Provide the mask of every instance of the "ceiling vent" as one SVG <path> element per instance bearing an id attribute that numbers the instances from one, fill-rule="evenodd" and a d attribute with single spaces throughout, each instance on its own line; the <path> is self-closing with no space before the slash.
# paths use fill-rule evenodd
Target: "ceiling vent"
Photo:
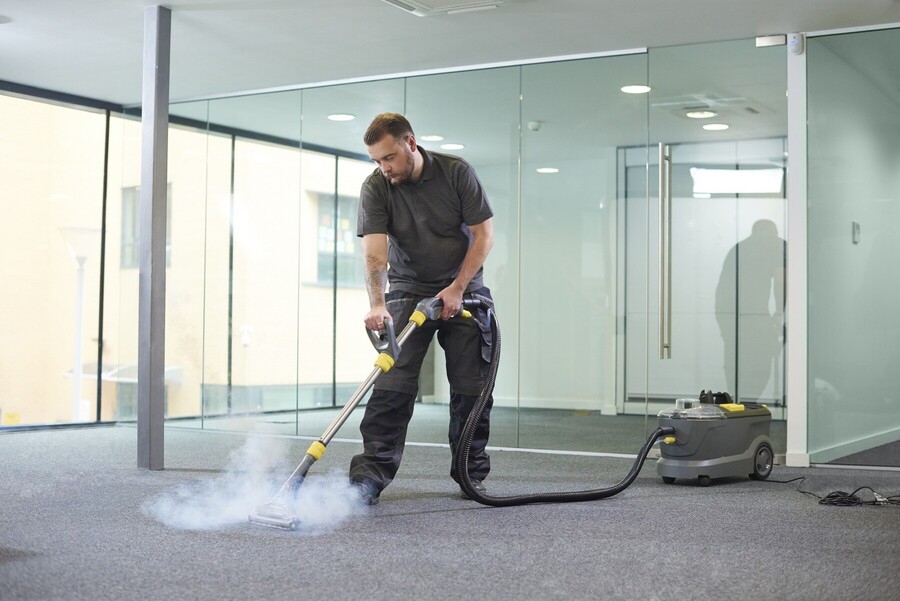
<path id="1" fill-rule="evenodd" d="M 703 110 L 715 111 L 719 117 L 732 116 L 739 114 L 748 115 L 771 114 L 773 111 L 764 105 L 753 99 L 741 96 L 731 96 L 726 94 L 706 93 L 699 93 L 673 97 L 659 98 L 652 102 L 652 108 L 670 111 L 676 115 L 683 116 L 688 112 Z"/>
<path id="2" fill-rule="evenodd" d="M 507 0 L 383 0 L 384 2 L 420 17 L 442 14 L 453 14 L 497 8 Z"/>

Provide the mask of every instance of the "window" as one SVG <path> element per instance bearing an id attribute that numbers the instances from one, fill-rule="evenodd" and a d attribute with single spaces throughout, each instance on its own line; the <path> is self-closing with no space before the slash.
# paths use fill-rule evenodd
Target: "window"
<path id="1" fill-rule="evenodd" d="M 122 188 L 122 232 L 121 257 L 121 268 L 138 268 L 140 259 L 139 254 L 139 224 L 140 186 Z M 171 264 L 171 183 L 167 187 L 166 247 L 166 265 L 168 268 Z"/>
<path id="2" fill-rule="evenodd" d="M 361 243 L 355 233 L 358 201 L 357 197 L 338 195 L 337 200 L 337 211 L 335 211 L 334 195 L 330 194 L 319 194 L 318 210 L 318 283 L 323 284 L 332 284 L 335 280 L 335 267 L 337 271 L 336 283 L 340 286 L 359 286 L 363 284 L 363 261 Z"/>

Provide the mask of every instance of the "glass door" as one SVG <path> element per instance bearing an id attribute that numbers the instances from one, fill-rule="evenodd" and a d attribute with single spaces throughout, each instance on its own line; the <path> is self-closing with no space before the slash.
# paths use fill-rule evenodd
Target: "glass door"
<path id="1" fill-rule="evenodd" d="M 624 342 L 625 371 L 620 399 L 622 413 L 645 415 L 646 430 L 655 429 L 657 412 L 681 397 L 697 398 L 701 390 L 727 391 L 738 401 L 767 402 L 776 421 L 784 418 L 784 271 L 785 259 L 786 69 L 785 46 L 757 48 L 753 40 L 656 49 L 649 51 L 649 151 L 622 152 L 626 185 L 625 249 L 626 331 Z M 783 428 L 772 427 L 777 452 L 784 452 Z M 628 177 L 630 172 L 640 175 L 645 157 L 650 165 L 648 178 Z"/>

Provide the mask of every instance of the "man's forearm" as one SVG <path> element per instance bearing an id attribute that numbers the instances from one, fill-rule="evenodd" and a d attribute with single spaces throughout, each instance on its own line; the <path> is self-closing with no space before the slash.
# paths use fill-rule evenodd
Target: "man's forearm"
<path id="1" fill-rule="evenodd" d="M 385 293 L 387 288 L 388 252 L 388 243 L 387 236 L 383 234 L 369 234 L 362 237 L 362 246 L 364 258 L 365 279 L 371 308 L 385 307 Z"/>
<path id="2" fill-rule="evenodd" d="M 475 240 L 467 252 L 457 276 L 454 280 L 453 285 L 464 292 L 481 267 L 482 267 L 491 249 L 492 245 L 490 241 L 486 240 Z"/>
<path id="3" fill-rule="evenodd" d="M 472 243 L 469 248 L 460 267 L 459 272 L 452 285 L 461 292 L 465 291 L 471 281 L 482 267 L 493 246 L 493 231 L 492 220 L 488 219 L 484 222 L 475 226 L 470 226 L 470 230 L 473 234 Z"/>
<path id="4" fill-rule="evenodd" d="M 387 271 L 385 266 L 367 256 L 365 279 L 371 308 L 385 305 L 385 295 L 387 280 Z"/>

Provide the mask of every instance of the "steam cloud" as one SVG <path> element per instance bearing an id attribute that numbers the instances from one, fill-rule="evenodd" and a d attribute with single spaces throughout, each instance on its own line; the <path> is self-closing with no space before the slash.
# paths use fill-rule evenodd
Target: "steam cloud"
<path id="1" fill-rule="evenodd" d="M 143 511 L 169 527 L 188 530 L 214 530 L 247 523 L 250 511 L 267 502 L 276 494 L 293 469 L 287 460 L 288 446 L 284 440 L 250 434 L 245 445 L 231 453 L 227 467 L 222 474 L 212 479 L 183 484 L 144 503 Z M 286 496 L 285 501 L 288 509 L 300 519 L 300 533 L 319 534 L 332 531 L 352 516 L 365 513 L 366 509 L 344 473 L 334 471 L 325 476 L 312 475 L 305 480 L 296 497 Z"/>

